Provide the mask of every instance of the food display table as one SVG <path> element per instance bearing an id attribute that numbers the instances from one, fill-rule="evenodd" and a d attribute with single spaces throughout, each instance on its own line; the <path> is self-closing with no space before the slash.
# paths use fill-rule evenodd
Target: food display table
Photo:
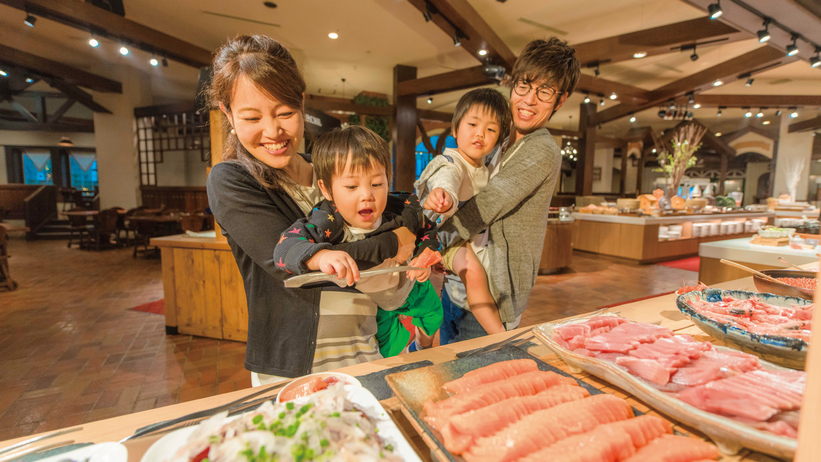
<path id="1" fill-rule="evenodd" d="M 774 214 L 769 212 L 730 212 L 732 213 L 698 214 L 658 217 L 642 217 L 580 213 L 573 213 L 573 249 L 624 258 L 644 263 L 648 263 L 675 259 L 698 255 L 700 243 L 736 238 L 744 236 L 750 237 L 753 233 L 746 233 L 700 236 L 693 236 L 693 223 L 718 223 L 730 221 L 746 221 L 754 218 L 763 219 L 772 224 Z M 659 238 L 659 226 L 680 225 L 682 229 L 680 238 L 667 240 Z"/>
<path id="2" fill-rule="evenodd" d="M 182 333 L 220 339 L 247 341 L 247 304 L 242 277 L 238 269 L 233 255 L 227 242 L 218 241 L 215 237 L 194 237 L 182 234 L 151 239 L 150 244 L 161 248 L 163 288 L 165 304 L 166 332 L 170 334 Z"/>
<path id="3" fill-rule="evenodd" d="M 784 268 L 788 267 L 777 259 L 781 257 L 796 265 L 803 265 L 818 262 L 817 250 L 799 249 L 793 249 L 788 246 L 770 246 L 750 244 L 750 238 L 739 238 L 700 244 L 699 249 L 700 262 L 699 273 L 699 281 L 709 285 L 740 278 L 749 274 L 742 270 L 720 263 L 721 259 L 731 260 L 757 270 Z"/>
<path id="4" fill-rule="evenodd" d="M 58 437 L 57 441 L 69 440 L 98 443 L 119 440 L 130 435 L 138 428 L 154 423 L 223 404 L 250 394 L 253 390 L 248 389 L 110 419 L 84 424 L 81 431 Z M 524 327 L 519 330 L 434 348 L 428 350 L 343 368 L 338 370 L 354 376 L 360 376 L 399 366 L 427 360 L 435 364 L 456 359 L 457 353 L 483 347 L 503 340 L 531 327 Z M 619 306 L 615 309 L 624 317 L 640 322 L 651 323 L 670 328 L 678 333 L 687 333 L 701 340 L 709 340 L 716 344 L 721 344 L 703 333 L 675 307 L 675 295 L 665 295 Z M 437 459 L 446 460 L 433 443 L 421 437 L 425 433 L 414 427 L 414 421 L 405 416 L 397 398 L 393 397 L 381 401 L 383 405 L 422 459 L 426 461 Z M 573 375 L 608 393 L 627 399 L 632 406 L 640 411 L 665 418 L 623 391 L 595 377 L 582 373 Z M 150 445 L 163 435 L 155 435 L 126 442 L 130 462 L 137 462 Z M 538 341 L 527 349 L 530 354 L 569 373 L 569 368 Z M 773 461 L 770 457 L 744 450 L 738 455 L 721 459 L 725 461 Z M 717 287 L 728 289 L 755 290 L 751 277 L 721 284 Z M 697 432 L 671 421 L 675 429 L 696 438 L 702 438 Z M 28 438 L 28 437 L 0 442 L 0 449 Z M 277 391 L 272 391 L 269 396 L 274 397 Z"/>
<path id="5" fill-rule="evenodd" d="M 539 274 L 546 274 L 562 268 L 569 267 L 572 262 L 572 221 L 562 221 L 558 219 L 549 219 L 546 231 L 543 249 L 541 259 L 539 265 Z"/>

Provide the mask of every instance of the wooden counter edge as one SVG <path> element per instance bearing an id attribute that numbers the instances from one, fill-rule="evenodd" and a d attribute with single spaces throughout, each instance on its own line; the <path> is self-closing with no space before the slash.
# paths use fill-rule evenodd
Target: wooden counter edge
<path id="1" fill-rule="evenodd" d="M 161 248 L 164 247 L 190 248 L 199 249 L 220 250 L 231 251 L 230 247 L 227 242 L 220 241 L 215 238 L 194 237 L 183 234 L 154 238 L 150 239 L 150 244 Z"/>

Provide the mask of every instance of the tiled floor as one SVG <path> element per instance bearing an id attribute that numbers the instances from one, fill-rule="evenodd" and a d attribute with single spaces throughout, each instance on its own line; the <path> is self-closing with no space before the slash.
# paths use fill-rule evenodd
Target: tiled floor
<path id="1" fill-rule="evenodd" d="M 10 242 L 11 272 L 21 287 L 15 292 L 0 291 L 0 440 L 164 406 L 250 386 L 250 373 L 243 368 L 245 344 L 179 335 L 165 336 L 163 316 L 127 310 L 132 307 L 162 298 L 160 260 L 133 259 L 128 249 L 92 252 L 66 248 L 63 241 L 27 242 L 16 238 Z M 521 325 L 534 324 L 657 293 L 666 292 L 695 281 L 696 273 L 658 266 L 639 266 L 578 252 L 574 254 L 573 269 L 557 275 L 539 276 Z"/>

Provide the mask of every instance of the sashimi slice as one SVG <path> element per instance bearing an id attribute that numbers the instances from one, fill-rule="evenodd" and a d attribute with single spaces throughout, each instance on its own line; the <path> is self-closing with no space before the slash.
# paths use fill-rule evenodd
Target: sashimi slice
<path id="1" fill-rule="evenodd" d="M 609 394 L 602 394 L 576 401 L 562 404 L 552 408 L 535 412 L 524 417 L 517 422 L 491 436 L 478 439 L 473 447 L 462 455 L 469 462 L 507 462 L 541 449 L 570 436 L 587 432 L 602 424 L 625 420 L 633 416 L 632 408 L 625 401 Z"/>
<path id="2" fill-rule="evenodd" d="M 551 372 L 534 371 L 512 377 L 507 380 L 480 385 L 470 391 L 458 394 L 437 403 L 429 401 L 423 405 L 427 415 L 424 420 L 434 428 L 438 430 L 445 424 L 450 416 L 481 408 L 513 397 L 533 395 L 554 386 L 563 384 L 574 385 L 578 384 L 574 379 Z"/>
<path id="3" fill-rule="evenodd" d="M 680 436 L 670 435 L 666 435 L 652 441 L 650 444 L 640 449 L 631 457 L 623 461 L 626 462 L 690 462 L 696 460 L 705 459 L 712 460 L 719 456 L 717 448 L 713 445 L 697 439 Z"/>
<path id="4" fill-rule="evenodd" d="M 446 390 L 453 393 L 460 393 L 466 391 L 483 384 L 501 380 L 517 375 L 539 370 L 536 362 L 530 359 L 515 360 L 500 362 L 468 372 L 458 379 L 445 383 L 442 387 Z"/>
<path id="5" fill-rule="evenodd" d="M 435 264 L 440 262 L 442 258 L 440 253 L 429 248 L 425 248 L 420 255 L 411 261 L 410 265 L 416 267 L 427 268 Z"/>
<path id="6" fill-rule="evenodd" d="M 569 437 L 521 459 L 522 462 L 532 462 L 574 460 L 594 460 L 604 462 L 614 462 L 631 456 L 637 449 L 646 445 L 651 441 L 663 435 L 672 433 L 672 424 L 658 417 L 646 415 L 613 423 L 601 425 L 589 432 Z"/>
<path id="7" fill-rule="evenodd" d="M 616 364 L 626 368 L 632 374 L 658 386 L 664 386 L 669 382 L 670 376 L 670 370 L 666 368 L 656 361 L 651 359 L 643 359 L 627 356 L 623 356 L 616 359 Z"/>
<path id="8" fill-rule="evenodd" d="M 565 340 L 569 340 L 577 336 L 588 334 L 593 330 L 602 329 L 603 327 L 607 331 L 623 323 L 628 322 L 626 319 L 615 316 L 595 316 L 582 323 L 575 323 L 562 326 L 554 329 L 554 334 Z"/>
<path id="9" fill-rule="evenodd" d="M 752 371 L 760 367 L 757 357 L 742 352 L 726 351 L 705 351 L 702 355 L 677 371 L 671 378 L 672 383 L 687 386 L 703 385 L 707 383 L 741 373 Z"/>
<path id="10" fill-rule="evenodd" d="M 461 454 L 472 444 L 474 439 L 491 435 L 517 421 L 526 415 L 541 410 L 550 408 L 566 402 L 581 400 L 589 395 L 588 391 L 580 386 L 558 385 L 532 396 L 515 397 L 483 408 L 452 416 L 441 431 L 443 436 L 446 449 L 455 454 Z"/>

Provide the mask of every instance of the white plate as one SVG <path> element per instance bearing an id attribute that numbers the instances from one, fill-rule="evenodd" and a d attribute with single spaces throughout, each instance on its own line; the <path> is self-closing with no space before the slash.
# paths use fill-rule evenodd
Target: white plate
<path id="1" fill-rule="evenodd" d="M 87 446 L 39 460 L 38 462 L 55 462 L 67 460 L 82 460 L 89 458 L 88 462 L 127 462 L 128 458 L 128 452 L 125 446 L 121 444 L 113 442 L 107 442 L 98 444 Z"/>
<path id="2" fill-rule="evenodd" d="M 348 392 L 348 399 L 375 422 L 379 437 L 394 446 L 394 453 L 402 457 L 405 462 L 422 462 L 404 436 L 373 394 L 361 386 L 347 385 L 344 387 Z M 166 435 L 154 443 L 143 456 L 139 462 L 162 462 L 173 456 L 179 448 L 184 446 L 189 435 L 195 431 L 197 426 L 183 428 Z M 309 397 L 303 397 L 292 401 L 296 404 L 307 401 Z"/>

